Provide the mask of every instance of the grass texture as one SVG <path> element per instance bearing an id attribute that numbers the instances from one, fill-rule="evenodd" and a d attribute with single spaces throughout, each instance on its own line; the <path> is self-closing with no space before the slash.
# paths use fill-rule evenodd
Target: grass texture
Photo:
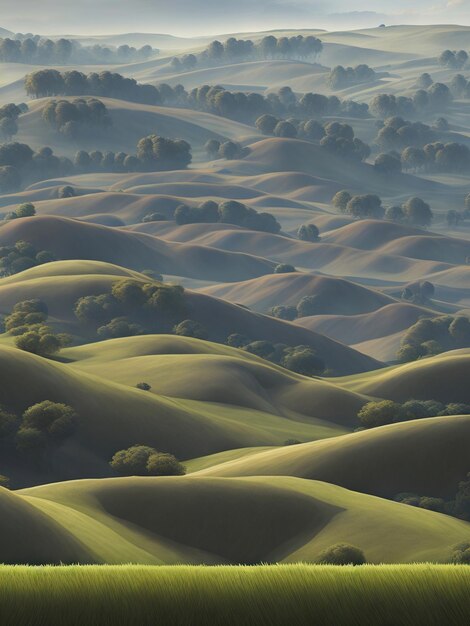
<path id="1" fill-rule="evenodd" d="M 362 626 L 417 626 L 465 625 L 470 622 L 470 608 L 468 601 L 470 582 L 470 568 L 465 566 L 407 565 L 344 567 L 297 565 L 289 566 L 229 567 L 201 567 L 95 566 L 41 567 L 1 566 L 0 571 L 0 623 L 42 626 L 69 625 L 105 626 L 109 625 L 196 626 L 202 625 L 279 626 L 304 624 Z"/>

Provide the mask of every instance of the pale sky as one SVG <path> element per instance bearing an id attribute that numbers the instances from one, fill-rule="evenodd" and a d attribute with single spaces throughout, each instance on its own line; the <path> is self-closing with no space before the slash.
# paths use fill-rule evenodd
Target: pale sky
<path id="1" fill-rule="evenodd" d="M 416 24 L 441 23 L 470 24 L 470 0 L 380 0 L 370 1 L 358 0 L 354 4 L 348 0 L 130 0 L 0 0 L 0 26 L 15 32 L 32 32 L 36 34 L 100 34 L 134 32 L 168 33 L 178 35 L 201 35 L 241 31 L 266 30 L 280 27 L 341 29 L 377 26 L 381 21 L 390 24 L 412 23 Z"/>

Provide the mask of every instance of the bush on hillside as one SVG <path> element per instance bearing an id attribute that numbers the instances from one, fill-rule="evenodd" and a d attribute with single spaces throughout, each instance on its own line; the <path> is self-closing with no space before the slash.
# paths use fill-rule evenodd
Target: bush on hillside
<path id="1" fill-rule="evenodd" d="M 133 279 L 121 279 L 112 284 L 111 293 L 81 297 L 75 304 L 74 311 L 75 315 L 81 322 L 97 329 L 98 336 L 102 339 L 106 339 L 138 335 L 154 330 L 157 321 L 154 314 L 157 313 L 174 323 L 184 315 L 186 308 L 184 288 L 178 285 L 165 285 L 158 281 L 146 282 Z"/>
<path id="2" fill-rule="evenodd" d="M 142 390 L 146 391 L 150 391 L 152 386 L 145 382 L 141 382 L 136 384 L 136 388 Z"/>
<path id="3" fill-rule="evenodd" d="M 286 348 L 281 363 L 285 368 L 300 374 L 307 376 L 321 375 L 325 369 L 325 363 L 316 353 L 313 349 L 307 346 L 297 346 L 293 348 Z"/>
<path id="4" fill-rule="evenodd" d="M 463 542 L 454 546 L 452 555 L 451 559 L 452 563 L 459 565 L 470 565 L 470 541 L 466 541 L 468 542 Z"/>
<path id="5" fill-rule="evenodd" d="M 15 210 L 9 213 L 5 216 L 5 220 L 10 220 L 25 217 L 31 217 L 37 214 L 34 205 L 31 203 L 25 203 L 21 205 Z"/>
<path id="6" fill-rule="evenodd" d="M 72 407 L 62 403 L 53 402 L 49 400 L 45 400 L 30 407 L 23 413 L 20 429 L 26 428 L 33 428 L 38 430 L 48 436 L 60 440 L 65 438 L 73 432 L 77 425 L 78 416 Z"/>
<path id="7" fill-rule="evenodd" d="M 311 223 L 305 224 L 300 226 L 297 232 L 298 237 L 300 241 L 318 242 L 320 239 L 320 235 L 318 227 Z"/>
<path id="8" fill-rule="evenodd" d="M 191 207 L 185 204 L 180 205 L 175 209 L 174 216 L 175 221 L 178 225 L 182 225 L 198 223 L 223 223 L 232 224 L 254 230 L 276 234 L 280 232 L 281 226 L 272 215 L 268 213 L 260 213 L 238 201 L 230 200 L 218 204 L 213 201 L 206 201 L 196 207 Z"/>
<path id="9" fill-rule="evenodd" d="M 392 401 L 386 400 L 376 402 L 368 402 L 362 407 L 357 416 L 361 424 L 365 428 L 372 428 L 389 424 L 398 420 L 397 419 L 400 414 L 400 405 Z"/>
<path id="10" fill-rule="evenodd" d="M 79 417 L 71 406 L 61 403 L 46 400 L 30 407 L 24 412 L 16 434 L 14 442 L 18 451 L 39 461 L 46 449 L 51 450 L 73 434 L 78 424 Z"/>
<path id="11" fill-rule="evenodd" d="M 273 317 L 289 321 L 293 321 L 297 318 L 298 314 L 297 307 L 293 306 L 278 305 L 271 308 L 270 313 Z"/>
<path id="12" fill-rule="evenodd" d="M 362 550 L 349 544 L 343 543 L 338 543 L 324 550 L 319 556 L 317 562 L 321 564 L 338 565 L 361 565 L 366 563 L 366 559 Z"/>
<path id="13" fill-rule="evenodd" d="M 50 327 L 45 324 L 48 316 L 47 306 L 39 298 L 17 303 L 14 307 L 12 313 L 5 318 L 5 328 L 11 335 L 15 336 L 15 344 L 18 348 L 37 355 L 47 357 L 57 353 L 61 348 L 70 344 L 71 340 L 70 336 L 62 333 L 56 334 Z"/>
<path id="14" fill-rule="evenodd" d="M 446 404 L 433 400 L 421 400 L 411 399 L 401 404 L 389 400 L 373 401 L 366 403 L 359 411 L 357 416 L 362 427 L 367 429 L 399 422 L 432 417 L 455 415 L 470 415 L 470 405 L 462 403 L 450 403 Z"/>
<path id="15" fill-rule="evenodd" d="M 173 455 L 166 453 L 159 452 L 154 448 L 148 446 L 138 445 L 134 445 L 127 449 L 121 450 L 115 453 L 110 462 L 111 467 L 120 474 L 128 476 L 172 476 L 185 474 L 185 468 Z"/>
<path id="16" fill-rule="evenodd" d="M 39 265 L 57 260 L 53 253 L 45 250 L 37 251 L 35 247 L 28 243 L 23 241 L 18 241 L 14 246 L 4 246 L 0 247 L 0 276 L 7 276 L 13 275 Z M 15 213 L 15 217 L 8 217 L 5 219 L 15 219 L 21 217 Z"/>
<path id="17" fill-rule="evenodd" d="M 78 98 L 72 101 L 64 100 L 50 100 L 43 109 L 42 114 L 42 119 L 49 125 L 54 128 L 68 139 L 76 139 L 86 134 L 92 133 L 96 136 L 97 131 L 107 129 L 112 125 L 112 120 L 105 104 L 100 100 L 93 98 Z"/>
<path id="18" fill-rule="evenodd" d="M 401 362 L 407 362 L 441 353 L 449 350 L 470 347 L 470 318 L 462 315 L 458 316 L 444 315 L 430 319 L 426 318 L 418 320 L 403 336 L 397 358 Z"/>
<path id="19" fill-rule="evenodd" d="M 118 317 L 113 319 L 108 323 L 102 326 L 97 329 L 97 336 L 103 340 L 135 336 L 146 334 L 145 331 L 141 325 L 131 322 L 125 317 Z"/>
<path id="20" fill-rule="evenodd" d="M 207 340 L 209 338 L 209 334 L 206 328 L 200 323 L 194 320 L 187 319 L 174 326 L 173 331 L 176 335 L 195 338 L 203 340 Z"/>

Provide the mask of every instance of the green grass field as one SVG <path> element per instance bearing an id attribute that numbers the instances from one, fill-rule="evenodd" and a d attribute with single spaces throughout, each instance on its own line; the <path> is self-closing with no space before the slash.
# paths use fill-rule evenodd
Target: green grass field
<path id="1" fill-rule="evenodd" d="M 151 626 L 246 625 L 267 626 L 309 624 L 343 626 L 420 626 L 467 625 L 470 621 L 470 606 L 468 602 L 470 583 L 470 566 L 439 566 L 422 564 L 406 566 L 384 566 L 338 567 L 309 565 L 244 567 L 185 567 L 101 566 L 42 567 L 4 566 L 0 568 L 0 623 L 11 625 L 55 626 L 61 624 L 87 626 L 126 625 Z"/>

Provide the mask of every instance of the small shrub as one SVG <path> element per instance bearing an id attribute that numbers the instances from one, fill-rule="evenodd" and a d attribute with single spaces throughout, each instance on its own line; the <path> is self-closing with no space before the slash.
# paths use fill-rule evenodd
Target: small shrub
<path id="1" fill-rule="evenodd" d="M 453 547 L 452 562 L 456 564 L 461 564 L 470 565 L 470 541 L 464 542 Z"/>
<path id="2" fill-rule="evenodd" d="M 152 386 L 145 382 L 141 382 L 136 384 L 136 388 L 142 390 L 146 391 L 150 391 Z"/>
<path id="3" fill-rule="evenodd" d="M 361 565 L 366 563 L 366 559 L 362 550 L 349 544 L 343 543 L 339 543 L 324 550 L 318 557 L 318 563 L 336 565 Z"/>
<path id="4" fill-rule="evenodd" d="M 110 462 L 110 466 L 120 474 L 129 476 L 133 475 L 142 476 L 155 475 L 153 476 L 174 475 L 181 475 L 185 473 L 185 469 L 173 455 L 166 453 L 159 452 L 152 447 L 140 445 L 134 445 L 127 449 L 121 450 L 115 453 Z"/>
<path id="5" fill-rule="evenodd" d="M 209 335 L 206 329 L 203 325 L 198 322 L 193 320 L 188 319 L 181 322 L 174 327 L 173 331 L 176 335 L 195 338 L 204 340 L 208 339 Z"/>

